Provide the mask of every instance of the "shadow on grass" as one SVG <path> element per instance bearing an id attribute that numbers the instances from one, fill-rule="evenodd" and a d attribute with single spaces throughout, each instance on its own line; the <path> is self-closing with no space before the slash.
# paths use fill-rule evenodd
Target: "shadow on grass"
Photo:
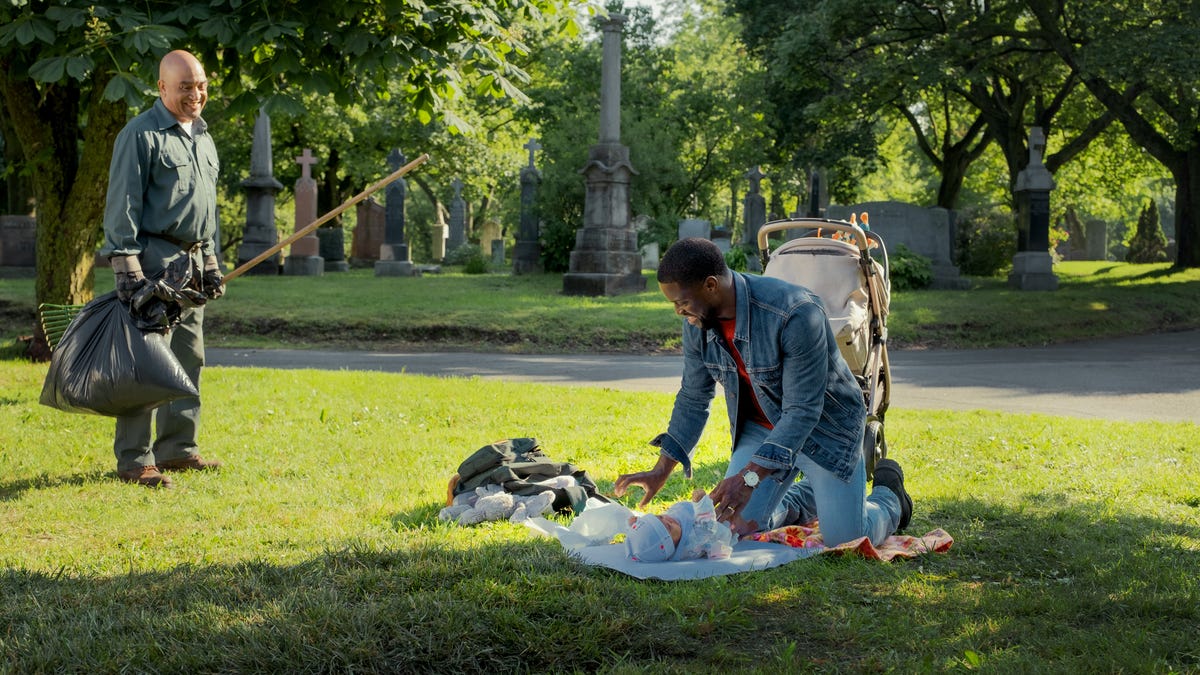
<path id="1" fill-rule="evenodd" d="M 50 489 L 65 486 L 79 487 L 89 483 L 93 483 L 108 478 L 116 480 L 116 474 L 112 471 L 101 471 L 97 470 L 88 472 L 50 475 L 44 472 L 38 476 L 8 480 L 0 482 L 0 501 L 10 501 L 20 498 L 26 491 L 38 489 Z"/>
<path id="2" fill-rule="evenodd" d="M 473 528 L 469 537 L 420 515 L 435 511 L 432 503 L 396 517 L 415 526 L 387 547 L 353 543 L 292 565 L 261 562 L 194 565 L 108 576 L 8 569 L 0 573 L 0 622 L 6 627 L 0 643 L 0 661 L 18 671 L 158 671 L 583 672 L 615 668 L 690 671 L 902 670 L 954 668 L 975 657 L 1000 672 L 1192 670 L 1200 663 L 1193 635 L 1200 613 L 1195 571 L 1200 565 L 1197 525 L 1129 513 L 1109 517 L 1101 505 L 1075 501 L 1065 492 L 1026 495 L 1017 502 L 1000 504 L 968 498 L 925 503 L 914 531 L 930 524 L 945 527 L 957 540 L 951 552 L 886 565 L 857 558 L 816 558 L 761 572 L 690 582 L 644 582 L 573 562 L 553 540 L 528 539 L 518 526 L 496 522 Z"/>

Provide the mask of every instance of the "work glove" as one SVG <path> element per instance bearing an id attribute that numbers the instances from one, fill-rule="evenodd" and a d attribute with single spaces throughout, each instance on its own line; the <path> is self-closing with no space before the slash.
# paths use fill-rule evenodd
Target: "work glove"
<path id="1" fill-rule="evenodd" d="M 116 292 L 119 300 L 128 304 L 137 290 L 146 284 L 146 280 L 137 256 L 112 256 L 110 261 L 114 274 Z"/>
<path id="2" fill-rule="evenodd" d="M 220 269 L 218 261 L 215 255 L 207 255 L 204 260 L 204 267 L 201 280 L 201 286 L 204 294 L 209 299 L 217 299 L 225 294 L 224 277 Z"/>

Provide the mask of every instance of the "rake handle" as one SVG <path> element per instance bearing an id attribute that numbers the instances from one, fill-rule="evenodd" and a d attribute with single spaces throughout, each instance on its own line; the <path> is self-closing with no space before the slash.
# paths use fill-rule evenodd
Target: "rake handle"
<path id="1" fill-rule="evenodd" d="M 425 153 L 369 187 L 319 218 L 268 249 L 224 276 L 224 283 L 236 278 L 289 245 L 336 217 L 349 208 L 429 160 L 429 154 Z"/>

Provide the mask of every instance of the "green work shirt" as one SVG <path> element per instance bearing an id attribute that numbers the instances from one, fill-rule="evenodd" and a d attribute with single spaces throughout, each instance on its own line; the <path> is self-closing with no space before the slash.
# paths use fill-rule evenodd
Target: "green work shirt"
<path id="1" fill-rule="evenodd" d="M 202 118 L 193 122 L 190 137 L 161 101 L 157 100 L 152 108 L 138 115 L 125 126 L 116 138 L 111 161 L 104 219 L 105 242 L 100 255 L 108 256 L 141 254 L 148 244 L 147 234 L 163 234 L 185 242 L 203 242 L 203 255 L 214 255 L 217 230 L 217 183 L 219 163 L 215 145 Z"/>

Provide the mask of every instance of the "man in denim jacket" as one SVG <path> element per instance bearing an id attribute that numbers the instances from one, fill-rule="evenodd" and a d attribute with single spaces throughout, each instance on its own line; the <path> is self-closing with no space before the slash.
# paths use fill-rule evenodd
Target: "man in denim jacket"
<path id="1" fill-rule="evenodd" d="M 866 412 L 862 391 L 840 353 L 820 298 L 806 289 L 778 279 L 733 272 L 726 267 L 722 252 L 710 240 L 695 238 L 678 241 L 665 254 L 656 273 L 660 289 L 683 319 L 684 372 L 667 430 L 650 443 L 660 448 L 658 463 L 649 471 L 618 476 L 613 491 L 621 497 L 631 485 L 644 488 L 643 509 L 664 485 L 676 465 L 682 464 L 686 476 L 692 477 L 691 458 L 707 421 L 716 384 L 723 386 L 732 435 L 732 456 L 724 478 L 711 493 L 721 520 L 740 525 L 743 533 L 818 521 L 826 545 L 833 546 L 867 535 L 876 546 L 908 524 L 913 504 L 903 486 L 903 473 L 895 460 L 883 459 L 876 465 L 873 490 L 868 496 L 862 444 Z"/>

